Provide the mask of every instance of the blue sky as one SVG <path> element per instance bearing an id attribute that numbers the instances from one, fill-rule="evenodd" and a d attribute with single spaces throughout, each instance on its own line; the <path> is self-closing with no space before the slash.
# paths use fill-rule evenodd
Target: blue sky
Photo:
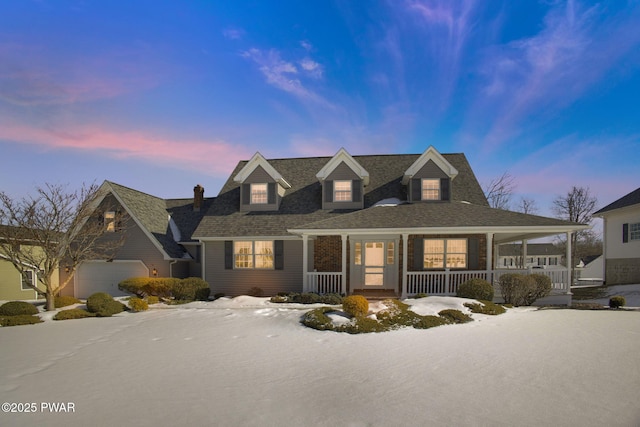
<path id="1" fill-rule="evenodd" d="M 331 156 L 344 146 L 350 154 L 422 153 L 430 144 L 442 153 L 465 152 L 481 184 L 507 172 L 515 178 L 514 203 L 521 195 L 535 199 L 541 214 L 550 215 L 551 199 L 575 186 L 588 186 L 603 206 L 640 186 L 640 1 L 583 2 L 579 1 L 320 1 L 125 1 L 5 0 L 0 3 L 0 110 L 1 190 L 17 197 L 46 182 L 67 183 L 72 187 L 108 179 L 160 197 L 190 197 L 194 184 L 203 184 L 207 196 L 215 196 L 235 164 L 259 151 L 267 158 Z"/>

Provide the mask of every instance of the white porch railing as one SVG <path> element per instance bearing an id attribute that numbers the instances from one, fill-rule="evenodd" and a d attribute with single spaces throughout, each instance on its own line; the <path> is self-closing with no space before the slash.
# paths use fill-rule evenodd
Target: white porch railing
<path id="1" fill-rule="evenodd" d="M 450 271 L 424 271 L 407 273 L 407 287 L 405 297 L 422 293 L 430 295 L 455 295 L 460 285 L 471 278 L 480 278 L 492 283 L 497 292 L 499 292 L 499 280 L 502 275 L 510 273 L 529 274 L 542 274 L 551 278 L 552 293 L 569 293 L 569 284 L 568 273 L 566 269 L 502 269 L 504 270 Z M 322 294 L 332 293 L 345 294 L 346 290 L 342 272 L 307 272 L 307 286 L 306 291 Z"/>
<path id="2" fill-rule="evenodd" d="M 340 272 L 309 272 L 307 275 L 307 282 L 308 292 L 314 292 L 320 294 L 336 293 L 341 294 L 345 293 L 347 291 L 343 288 L 342 273 Z"/>

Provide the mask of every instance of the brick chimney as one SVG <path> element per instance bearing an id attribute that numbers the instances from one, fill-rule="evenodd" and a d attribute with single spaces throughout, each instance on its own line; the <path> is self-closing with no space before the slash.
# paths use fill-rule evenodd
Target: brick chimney
<path id="1" fill-rule="evenodd" d="M 204 200 L 204 188 L 200 185 L 199 184 L 194 187 L 194 195 L 193 210 L 197 212 L 202 208 Z"/>

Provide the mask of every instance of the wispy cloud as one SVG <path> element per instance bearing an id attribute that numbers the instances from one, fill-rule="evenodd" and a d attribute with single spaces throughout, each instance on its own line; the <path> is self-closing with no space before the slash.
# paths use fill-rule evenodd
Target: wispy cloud
<path id="1" fill-rule="evenodd" d="M 517 40 L 489 50 L 481 67 L 486 83 L 479 94 L 480 101 L 473 113 L 482 117 L 481 121 L 487 122 L 487 112 L 493 115 L 492 124 L 484 139 L 489 146 L 496 146 L 520 133 L 524 120 L 536 114 L 539 119 L 543 112 L 556 111 L 571 104 L 605 76 L 631 51 L 640 47 L 640 28 L 637 23 L 640 18 L 640 7 L 631 8 L 608 17 L 604 17 L 603 6 L 597 5 L 586 7 L 575 1 L 557 2 L 549 9 L 540 32 L 534 36 Z"/>
<path id="2" fill-rule="evenodd" d="M 268 84 L 294 96 L 300 100 L 306 102 L 332 109 L 336 107 L 317 92 L 308 87 L 303 81 L 303 74 L 314 79 L 318 79 L 322 77 L 322 66 L 308 57 L 302 58 L 298 63 L 282 59 L 280 52 L 275 49 L 263 50 L 252 48 L 243 52 L 242 56 L 250 60 L 255 63 L 260 71 L 265 77 Z"/>
<path id="3" fill-rule="evenodd" d="M 0 141 L 21 144 L 27 144 L 51 150 L 63 150 L 68 149 L 93 153 L 118 159 L 135 158 L 144 161 L 169 165 L 178 169 L 206 171 L 213 176 L 224 176 L 241 159 L 249 158 L 253 154 L 250 149 L 244 146 L 220 140 L 205 141 L 201 140 L 170 139 L 147 132 L 137 131 L 122 131 L 93 126 L 76 126 L 72 128 L 41 128 L 0 119 Z"/>
<path id="4" fill-rule="evenodd" d="M 222 30 L 222 33 L 225 38 L 231 40 L 240 40 L 244 38 L 246 34 L 246 32 L 244 29 L 236 27 L 229 27 Z"/>

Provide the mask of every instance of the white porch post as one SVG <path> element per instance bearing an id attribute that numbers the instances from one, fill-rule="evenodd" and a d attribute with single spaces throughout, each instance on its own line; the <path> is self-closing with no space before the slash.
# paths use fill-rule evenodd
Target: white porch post
<path id="1" fill-rule="evenodd" d="M 493 248 L 493 237 L 494 237 L 493 233 L 486 233 L 486 253 L 487 251 L 486 259 L 487 281 L 492 284 L 492 274 L 493 256 L 492 252 Z"/>
<path id="2" fill-rule="evenodd" d="M 407 290 L 408 258 L 408 234 L 402 234 L 403 253 L 402 268 L 402 283 L 401 298 L 403 299 L 407 298 Z"/>
<path id="3" fill-rule="evenodd" d="M 308 239 L 308 235 L 304 234 L 302 235 L 303 247 L 303 260 L 302 264 L 303 280 L 303 291 L 304 293 L 308 292 Z"/>
<path id="4" fill-rule="evenodd" d="M 527 250 L 528 244 L 528 240 L 524 239 L 522 241 L 522 252 L 523 256 L 522 263 L 522 268 L 526 268 L 527 266 L 528 251 Z"/>
<path id="5" fill-rule="evenodd" d="M 567 232 L 566 235 L 567 243 L 566 248 L 567 270 L 567 294 L 571 293 L 573 262 L 571 255 L 572 253 L 572 244 L 571 242 L 572 232 Z"/>
<path id="6" fill-rule="evenodd" d="M 342 262 L 341 293 L 346 295 L 347 268 L 347 234 L 341 235 L 342 245 Z"/>

